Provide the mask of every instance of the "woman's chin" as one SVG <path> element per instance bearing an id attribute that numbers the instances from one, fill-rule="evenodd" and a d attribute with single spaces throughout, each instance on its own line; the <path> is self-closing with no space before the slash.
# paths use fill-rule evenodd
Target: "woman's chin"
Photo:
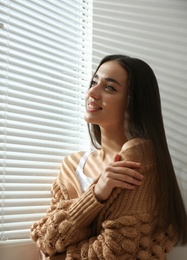
<path id="1" fill-rule="evenodd" d="M 91 123 L 94 124 L 95 122 L 93 121 L 95 121 L 92 116 L 91 116 L 86 113 L 85 112 L 84 119 L 87 123 Z"/>

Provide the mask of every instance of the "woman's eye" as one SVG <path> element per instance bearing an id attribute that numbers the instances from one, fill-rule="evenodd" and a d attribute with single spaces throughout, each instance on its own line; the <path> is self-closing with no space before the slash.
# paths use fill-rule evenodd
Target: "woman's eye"
<path id="1" fill-rule="evenodd" d="M 93 80 L 92 79 L 91 86 L 93 86 L 97 85 L 97 82 Z"/>
<path id="2" fill-rule="evenodd" d="M 116 93 L 116 89 L 112 86 L 108 85 L 104 88 L 107 88 L 105 89 L 112 92 L 115 91 Z"/>

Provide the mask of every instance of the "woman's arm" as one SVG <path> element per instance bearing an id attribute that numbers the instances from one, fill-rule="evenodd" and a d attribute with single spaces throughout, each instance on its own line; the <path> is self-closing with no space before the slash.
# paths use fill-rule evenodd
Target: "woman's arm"
<path id="1" fill-rule="evenodd" d="M 31 232 L 31 237 L 37 245 L 39 249 L 47 255 L 51 255 L 60 252 L 64 252 L 69 244 L 77 243 L 89 237 L 90 237 L 90 232 L 89 225 L 95 217 L 104 206 L 104 205 L 98 202 L 95 197 L 93 191 L 93 187 L 89 189 L 83 194 L 78 198 L 68 199 L 64 197 L 65 188 L 59 179 L 61 179 L 65 173 L 65 168 L 60 174 L 53 184 L 51 205 L 46 214 L 42 219 L 32 225 Z"/>
<path id="2" fill-rule="evenodd" d="M 65 260 L 78 259 L 92 260 L 101 259 L 113 260 L 136 259 L 152 260 L 157 259 L 165 259 L 166 254 L 171 250 L 176 242 L 176 237 L 170 228 L 167 232 L 161 232 L 152 236 L 153 227 L 152 218 L 151 214 L 145 214 L 141 213 L 143 214 L 138 214 L 126 216 L 122 216 L 116 219 L 104 221 L 102 225 L 102 229 L 98 236 L 92 237 L 77 244 L 68 246 Z"/>

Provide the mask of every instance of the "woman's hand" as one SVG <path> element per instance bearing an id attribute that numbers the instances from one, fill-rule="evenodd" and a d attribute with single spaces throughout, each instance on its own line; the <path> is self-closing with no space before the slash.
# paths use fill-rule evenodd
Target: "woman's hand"
<path id="1" fill-rule="evenodd" d="M 140 163 L 138 163 L 127 161 L 120 161 L 121 157 L 118 153 L 114 158 L 114 162 L 107 165 L 107 166 L 104 171 L 101 175 L 96 185 L 95 184 L 94 192 L 97 199 L 97 200 L 101 202 L 107 199 L 110 195 L 112 191 L 115 187 L 118 187 L 126 189 L 133 189 L 137 186 L 140 186 L 142 182 L 143 178 L 143 176 L 137 171 L 140 167 Z"/>

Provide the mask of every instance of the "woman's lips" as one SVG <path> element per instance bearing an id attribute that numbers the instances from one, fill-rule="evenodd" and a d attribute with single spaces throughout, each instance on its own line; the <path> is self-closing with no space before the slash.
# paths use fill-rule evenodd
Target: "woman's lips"
<path id="1" fill-rule="evenodd" d="M 95 103 L 91 102 L 92 103 L 88 103 L 87 107 L 88 111 L 97 111 L 103 109 Z"/>

